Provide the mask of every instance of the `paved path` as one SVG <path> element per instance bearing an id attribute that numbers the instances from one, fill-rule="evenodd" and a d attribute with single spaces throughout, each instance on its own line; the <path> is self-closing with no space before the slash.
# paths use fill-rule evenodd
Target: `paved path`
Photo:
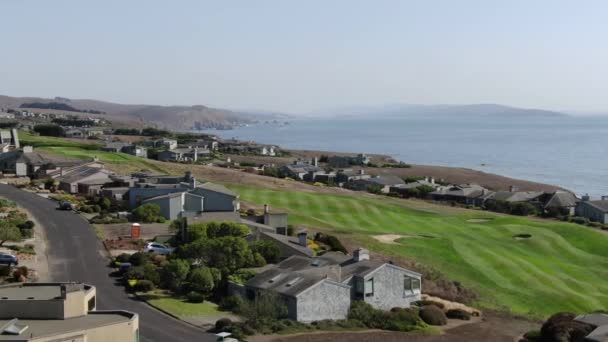
<path id="1" fill-rule="evenodd" d="M 132 299 L 125 293 L 123 287 L 115 286 L 113 278 L 109 277 L 110 271 L 103 247 L 90 225 L 81 217 L 73 212 L 56 210 L 56 203 L 31 193 L 20 190 L 11 186 L 0 184 L 0 196 L 5 197 L 13 201 L 30 212 L 44 228 L 48 242 L 47 249 L 51 281 L 74 281 L 87 283 L 96 286 L 98 310 L 121 309 L 138 313 L 140 318 L 140 340 L 145 342 L 152 341 L 165 342 L 176 341 L 215 341 L 212 335 L 160 312 L 139 301 Z"/>

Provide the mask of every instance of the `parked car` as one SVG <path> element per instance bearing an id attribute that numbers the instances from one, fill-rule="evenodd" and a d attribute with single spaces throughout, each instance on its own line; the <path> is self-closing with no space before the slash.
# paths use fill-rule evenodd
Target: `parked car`
<path id="1" fill-rule="evenodd" d="M 145 246 L 144 251 L 150 253 L 154 252 L 162 255 L 166 255 L 172 253 L 174 249 L 175 248 L 168 247 L 162 244 L 154 242 L 150 242 Z"/>
<path id="2" fill-rule="evenodd" d="M 74 209 L 73 205 L 70 202 L 66 201 L 60 201 L 59 204 L 58 209 L 61 210 L 70 210 L 70 211 Z"/>
<path id="3" fill-rule="evenodd" d="M 4 253 L 0 253 L 0 264 L 11 266 L 14 265 L 18 265 L 18 259 L 16 256 L 9 254 Z"/>

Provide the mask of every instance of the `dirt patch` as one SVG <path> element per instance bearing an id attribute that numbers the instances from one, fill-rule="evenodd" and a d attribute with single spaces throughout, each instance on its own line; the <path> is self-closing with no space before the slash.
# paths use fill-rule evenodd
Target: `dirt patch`
<path id="1" fill-rule="evenodd" d="M 531 238 L 533 236 L 530 234 L 525 233 L 523 234 L 517 234 L 512 237 L 516 240 L 523 240 Z"/>
<path id="2" fill-rule="evenodd" d="M 105 248 L 111 251 L 114 250 L 135 250 L 139 251 L 142 250 L 144 244 L 142 240 L 124 239 L 121 238 L 117 239 L 107 239 L 103 241 Z"/>
<path id="3" fill-rule="evenodd" d="M 454 309 L 459 309 L 467 312 L 471 314 L 472 316 L 477 317 L 481 316 L 481 311 L 458 302 L 450 301 L 437 297 L 428 295 L 423 293 L 422 300 L 426 300 L 443 304 L 443 310 L 446 311 Z"/>
<path id="4" fill-rule="evenodd" d="M 374 238 L 380 242 L 388 244 L 396 244 L 395 240 L 405 237 L 407 237 L 403 235 L 391 234 L 386 234 L 382 235 L 376 235 L 372 237 Z"/>
<path id="5" fill-rule="evenodd" d="M 472 218 L 474 219 L 470 219 L 466 220 L 466 222 L 473 223 L 483 223 L 491 221 L 493 219 L 483 218 Z"/>

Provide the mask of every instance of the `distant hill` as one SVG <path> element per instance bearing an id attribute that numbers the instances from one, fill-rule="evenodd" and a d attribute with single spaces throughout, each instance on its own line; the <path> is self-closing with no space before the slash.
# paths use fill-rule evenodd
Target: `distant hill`
<path id="1" fill-rule="evenodd" d="M 446 105 L 427 105 L 405 104 L 390 104 L 392 105 L 370 106 L 353 106 L 322 111 L 312 114 L 321 115 L 350 116 L 358 117 L 372 115 L 386 117 L 411 116 L 463 117 L 525 117 L 549 117 L 564 116 L 568 114 L 559 112 L 536 109 L 527 109 L 495 104 Z"/>
<path id="2" fill-rule="evenodd" d="M 13 109 L 22 108 L 48 109 L 56 111 L 61 110 L 68 112 L 92 114 L 113 121 L 137 122 L 143 125 L 152 125 L 162 128 L 173 130 L 207 129 L 209 128 L 228 129 L 238 125 L 253 123 L 259 120 L 267 120 L 271 115 L 257 115 L 253 113 L 238 113 L 227 110 L 208 107 L 202 105 L 188 106 L 171 106 L 122 104 L 86 99 L 70 99 L 63 97 L 57 97 L 53 99 L 29 97 L 13 97 L 0 95 L 0 108 L 9 108 Z"/>

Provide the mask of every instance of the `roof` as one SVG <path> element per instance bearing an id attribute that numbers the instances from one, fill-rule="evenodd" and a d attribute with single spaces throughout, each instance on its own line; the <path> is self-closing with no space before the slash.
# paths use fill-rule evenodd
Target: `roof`
<path id="1" fill-rule="evenodd" d="M 604 212 L 608 212 L 608 200 L 594 200 L 592 201 L 584 201 L 584 203 L 586 203 Z"/>
<path id="2" fill-rule="evenodd" d="M 557 208 L 564 207 L 571 207 L 576 206 L 579 200 L 575 195 L 569 192 L 561 191 L 556 191 L 550 199 L 545 206 L 546 208 L 557 207 Z"/>
<path id="3" fill-rule="evenodd" d="M 275 291 L 283 295 L 294 297 L 322 281 L 330 281 L 334 282 L 338 285 L 347 286 L 342 284 L 353 276 L 364 277 L 377 270 L 383 267 L 395 267 L 413 277 L 420 277 L 421 275 L 415 272 L 410 271 L 397 266 L 374 260 L 364 260 L 357 262 L 350 257 L 339 252 L 329 252 L 317 257 L 293 256 L 286 259 L 272 268 L 266 269 L 248 281 L 245 286 L 259 289 Z"/>
<path id="4" fill-rule="evenodd" d="M 32 165 L 37 166 L 41 166 L 50 162 L 46 157 L 39 153 L 34 151 L 35 152 L 26 153 L 20 152 L 21 154 L 19 158 L 18 157 L 17 162 L 23 162 Z"/>
<path id="5" fill-rule="evenodd" d="M 92 288 L 91 286 L 80 283 L 14 283 L 0 286 L 0 298 L 4 298 L 10 300 L 22 300 L 26 299 L 33 300 L 49 300 L 61 297 L 61 286 L 64 285 L 71 287 L 69 292 L 77 291 L 81 291 L 85 292 Z"/>
<path id="6" fill-rule="evenodd" d="M 93 311 L 86 315 L 78 317 L 62 320 L 18 320 L 19 326 L 28 326 L 21 335 L 2 335 L 0 340 L 7 341 L 22 341 L 33 337 L 37 338 L 48 337 L 100 327 L 128 322 L 138 316 L 134 313 L 123 311 Z M 0 320 L 0 326 L 4 326 L 12 320 Z"/>
<path id="7" fill-rule="evenodd" d="M 300 245 L 297 237 L 295 237 L 279 234 L 274 233 L 266 231 L 262 231 L 259 233 L 270 238 L 281 244 L 298 251 L 299 252 L 304 255 L 311 256 L 313 255 L 313 251 L 310 248 Z"/>
<path id="8" fill-rule="evenodd" d="M 398 184 L 393 186 L 393 187 L 401 189 L 410 189 L 417 188 L 421 186 L 429 186 L 434 188 L 438 187 L 438 185 L 424 180 L 420 180 L 418 181 L 402 184 Z"/>
<path id="9" fill-rule="evenodd" d="M 175 192 L 167 194 L 157 196 L 148 198 L 142 201 L 144 203 L 155 200 L 164 199 L 168 199 L 177 197 L 181 197 L 184 192 L 185 194 L 185 191 L 181 192 Z"/>
<path id="10" fill-rule="evenodd" d="M 63 176 L 58 177 L 57 180 L 58 182 L 69 183 L 75 183 L 86 178 L 94 175 L 98 173 L 103 173 L 109 176 L 110 172 L 104 169 L 93 167 L 87 166 L 84 166 L 76 168 Z"/>
<path id="11" fill-rule="evenodd" d="M 292 172 L 296 174 L 302 173 L 315 172 L 321 171 L 322 170 L 318 167 L 308 163 L 302 162 L 297 162 L 299 163 L 286 165 L 284 167 L 288 169 Z"/>
<path id="12" fill-rule="evenodd" d="M 108 143 L 102 148 L 109 149 L 115 149 L 119 150 L 126 146 L 130 145 L 131 144 L 120 142 L 110 142 L 112 143 Z"/>
<path id="13" fill-rule="evenodd" d="M 516 202 L 525 202 L 530 201 L 536 199 L 544 194 L 544 192 L 528 192 L 518 191 L 514 192 L 508 191 L 499 191 L 492 194 L 488 199 L 492 199 L 497 201 Z"/>
<path id="14" fill-rule="evenodd" d="M 197 188 L 200 188 L 206 190 L 220 193 L 236 197 L 239 195 L 224 186 L 223 185 L 209 182 L 206 182 L 202 184 L 197 186 Z"/>
<path id="15" fill-rule="evenodd" d="M 608 315 L 601 313 L 594 313 L 590 314 L 586 314 L 577 316 L 574 320 L 585 323 L 593 325 L 597 327 L 591 333 L 586 336 L 586 340 L 595 341 L 608 341 Z"/>
<path id="16" fill-rule="evenodd" d="M 404 180 L 399 177 L 392 175 L 381 175 L 376 177 L 370 178 L 364 181 L 380 185 L 385 185 L 383 186 L 391 185 L 404 184 Z"/>
<path id="17" fill-rule="evenodd" d="M 443 187 L 431 193 L 433 195 L 441 195 L 459 197 L 465 197 L 474 198 L 482 196 L 490 191 L 481 186 L 476 184 L 462 184 L 460 185 L 452 185 L 447 187 Z"/>

